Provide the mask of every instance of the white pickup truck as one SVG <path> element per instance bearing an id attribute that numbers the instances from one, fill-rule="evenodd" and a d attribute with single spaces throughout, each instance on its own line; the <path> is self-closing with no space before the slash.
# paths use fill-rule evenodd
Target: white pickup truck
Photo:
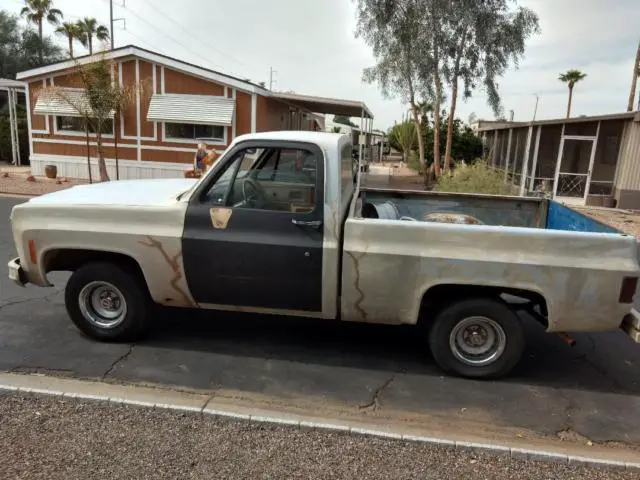
<path id="1" fill-rule="evenodd" d="M 496 377 L 508 373 L 520 359 L 526 341 L 521 322 L 537 318 L 549 332 L 594 332 L 624 329 L 635 342 L 640 341 L 640 324 L 631 309 L 640 269 L 635 238 L 612 231 L 557 203 L 545 199 L 417 192 L 360 188 L 349 137 L 337 134 L 287 131 L 239 136 L 202 179 L 133 180 L 81 186 L 35 198 L 13 208 L 11 216 L 13 234 L 19 257 L 9 263 L 9 276 L 20 284 L 50 285 L 46 275 L 52 271 L 73 271 L 64 291 L 68 314 L 79 329 L 91 338 L 106 341 L 130 341 L 145 331 L 155 305 L 289 315 L 355 322 L 395 324 L 425 324 L 425 340 L 437 363 L 447 372 L 468 377 Z"/>

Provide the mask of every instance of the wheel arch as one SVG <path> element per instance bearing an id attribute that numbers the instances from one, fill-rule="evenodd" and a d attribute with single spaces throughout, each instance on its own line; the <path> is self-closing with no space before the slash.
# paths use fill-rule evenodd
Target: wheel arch
<path id="1" fill-rule="evenodd" d="M 475 297 L 494 298 L 499 298 L 506 303 L 503 294 L 527 300 L 534 305 L 539 305 L 541 316 L 536 318 L 544 323 L 544 327 L 548 327 L 546 320 L 549 314 L 549 305 L 543 293 L 531 289 L 500 285 L 484 285 L 453 283 L 442 283 L 428 286 L 420 297 L 417 315 L 417 324 L 429 323 L 444 307 L 453 302 Z"/>
<path id="2" fill-rule="evenodd" d="M 40 267 L 42 272 L 42 276 L 45 280 L 48 273 L 54 271 L 69 271 L 73 272 L 88 263 L 105 262 L 119 265 L 139 276 L 147 282 L 144 272 L 138 260 L 129 254 L 115 251 L 96 249 L 89 249 L 62 247 L 64 248 L 52 247 L 42 252 L 40 256 Z"/>

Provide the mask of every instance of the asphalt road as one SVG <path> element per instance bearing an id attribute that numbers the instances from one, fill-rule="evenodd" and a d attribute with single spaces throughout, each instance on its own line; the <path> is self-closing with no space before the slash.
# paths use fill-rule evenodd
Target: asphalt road
<path id="1" fill-rule="evenodd" d="M 537 324 L 526 322 L 528 346 L 522 363 L 509 379 L 490 382 L 445 377 L 428 356 L 425 339 L 413 328 L 332 323 L 302 319 L 219 313 L 208 314 L 174 311 L 160 318 L 146 341 L 133 345 L 99 344 L 81 336 L 66 317 L 62 291 L 67 275 L 60 273 L 51 276 L 55 289 L 17 288 L 0 269 L 0 371 L 40 371 L 74 376 L 160 384 L 202 389 L 222 389 L 287 398 L 307 396 L 339 402 L 356 408 L 374 404 L 380 409 L 441 415 L 468 415 L 497 426 L 517 427 L 552 436 L 569 429 L 598 442 L 615 441 L 640 444 L 640 349 L 621 332 L 590 335 L 576 334 L 577 345 L 571 348 L 555 335 L 546 334 Z M 21 200 L 0 197 L 0 259 L 8 260 L 15 255 L 8 219 L 10 208 Z"/>

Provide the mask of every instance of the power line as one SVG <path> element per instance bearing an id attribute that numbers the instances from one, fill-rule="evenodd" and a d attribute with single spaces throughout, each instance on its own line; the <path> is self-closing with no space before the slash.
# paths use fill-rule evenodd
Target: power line
<path id="1" fill-rule="evenodd" d="M 134 31 L 130 30 L 127 30 L 125 29 L 128 35 L 130 35 L 147 46 L 151 49 L 152 49 L 156 48 L 152 45 L 146 40 L 140 36 L 132 32 Z"/>
<path id="2" fill-rule="evenodd" d="M 209 64 L 215 65 L 217 67 L 222 67 L 212 62 L 208 59 L 197 53 L 175 38 L 165 32 L 159 32 L 163 35 L 186 50 L 199 58 L 205 62 Z M 157 31 L 157 25 L 154 25 L 139 15 L 134 11 L 126 7 L 124 7 L 127 12 L 133 15 L 137 19 L 152 28 Z M 110 0 L 103 0 L 107 2 Z"/>
<path id="3" fill-rule="evenodd" d="M 195 35 L 178 22 L 162 11 L 157 5 L 153 5 L 147 0 L 141 0 L 145 3 L 155 11 L 167 19 L 179 28 L 188 35 L 197 41 L 207 46 L 216 52 L 225 57 L 245 67 L 250 68 L 247 64 L 229 55 L 228 54 Z"/>

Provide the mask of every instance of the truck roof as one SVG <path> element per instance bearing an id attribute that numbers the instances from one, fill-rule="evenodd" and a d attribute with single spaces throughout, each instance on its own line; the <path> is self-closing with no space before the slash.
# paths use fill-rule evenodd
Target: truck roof
<path id="1" fill-rule="evenodd" d="M 306 131 L 272 131 L 270 132 L 263 132 L 243 135 L 236 137 L 232 144 L 244 141 L 251 140 L 279 140 L 305 142 L 313 143 L 325 148 L 335 148 L 344 144 L 345 140 L 350 141 L 350 137 L 348 135 L 337 133 Z"/>

